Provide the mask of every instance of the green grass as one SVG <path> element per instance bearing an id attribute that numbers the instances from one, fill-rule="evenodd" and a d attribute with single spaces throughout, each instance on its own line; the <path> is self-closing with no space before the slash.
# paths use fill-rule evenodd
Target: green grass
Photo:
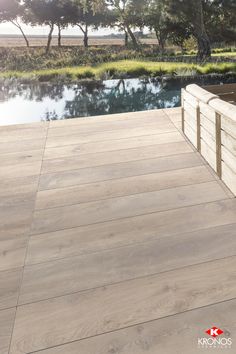
<path id="1" fill-rule="evenodd" d="M 223 74 L 231 72 L 236 74 L 236 63 L 209 63 L 204 65 L 183 63 L 154 62 L 150 61 L 126 60 L 107 63 L 90 66 L 69 67 L 54 69 L 37 70 L 29 72 L 19 71 L 8 71 L 0 73 L 0 78 L 9 78 L 32 79 L 43 81 L 48 81 L 61 79 L 62 80 L 94 79 L 117 78 L 151 76 L 153 77 L 165 75 L 182 75 L 182 76 L 199 74 L 199 75 L 216 73 L 217 74 Z"/>

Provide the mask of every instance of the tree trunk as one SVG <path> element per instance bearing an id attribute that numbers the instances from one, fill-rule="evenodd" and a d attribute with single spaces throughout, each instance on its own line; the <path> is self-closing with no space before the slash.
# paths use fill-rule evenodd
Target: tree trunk
<path id="1" fill-rule="evenodd" d="M 89 45 L 88 40 L 88 27 L 86 23 L 84 33 L 84 38 L 83 43 L 84 41 L 84 47 L 87 48 L 88 48 Z"/>
<path id="2" fill-rule="evenodd" d="M 126 29 L 127 27 L 127 31 L 132 41 L 134 47 L 137 48 L 139 47 L 137 40 L 135 36 L 129 26 L 127 24 Z"/>
<path id="3" fill-rule="evenodd" d="M 54 23 L 53 23 L 51 24 L 50 25 L 50 31 L 48 37 L 47 45 L 46 50 L 46 54 L 47 54 L 49 53 L 52 39 L 52 36 L 54 28 Z"/>
<path id="4" fill-rule="evenodd" d="M 61 42 L 61 27 L 59 23 L 58 26 L 58 46 L 60 49 L 62 45 Z"/>
<path id="5" fill-rule="evenodd" d="M 17 21 L 15 22 L 16 21 L 11 21 L 11 23 L 15 25 L 20 31 L 26 43 L 27 48 L 28 47 L 30 46 L 29 43 L 29 42 L 22 28 Z"/>
<path id="6" fill-rule="evenodd" d="M 128 40 L 129 40 L 127 31 L 125 29 L 125 47 L 128 47 Z"/>
<path id="7" fill-rule="evenodd" d="M 156 30 L 155 28 L 156 37 L 157 37 L 160 50 L 160 54 L 163 55 L 165 49 L 165 45 L 166 41 L 164 37 L 157 28 Z"/>
<path id="8" fill-rule="evenodd" d="M 202 0 L 198 0 L 196 1 L 197 3 L 195 9 L 196 10 L 195 17 L 194 17 L 196 21 L 195 20 L 193 24 L 194 28 L 194 36 L 196 37 L 198 44 L 198 58 L 202 61 L 203 61 L 210 58 L 211 56 L 211 50 L 210 41 L 205 28 L 203 11 Z"/>

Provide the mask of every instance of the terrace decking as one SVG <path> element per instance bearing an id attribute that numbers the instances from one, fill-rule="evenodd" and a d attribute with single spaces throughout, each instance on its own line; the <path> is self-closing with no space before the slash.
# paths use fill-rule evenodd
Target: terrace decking
<path id="1" fill-rule="evenodd" d="M 226 351 L 235 354 L 236 337 L 236 200 L 203 159 L 181 133 L 181 109 L 171 109 L 125 114 L 94 118 L 52 122 L 0 128 L 1 179 L 0 192 L 0 354 L 23 354 L 29 353 L 48 354 L 186 354 L 199 353 L 197 338 L 204 336 L 205 330 L 213 326 L 219 326 L 234 341 L 232 349 Z"/>

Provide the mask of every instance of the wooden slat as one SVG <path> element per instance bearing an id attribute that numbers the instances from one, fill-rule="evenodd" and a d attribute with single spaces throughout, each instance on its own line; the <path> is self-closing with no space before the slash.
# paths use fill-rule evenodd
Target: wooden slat
<path id="1" fill-rule="evenodd" d="M 230 169 L 236 173 L 236 160 L 234 155 L 227 149 L 223 146 L 222 147 L 222 159 L 227 166 L 231 168 Z"/>
<path id="2" fill-rule="evenodd" d="M 236 139 L 236 121 L 233 120 L 223 115 L 221 121 L 222 119 L 222 129 L 227 133 Z"/>
<path id="3" fill-rule="evenodd" d="M 197 115 L 193 116 L 189 114 L 189 113 L 185 111 L 185 123 L 189 125 L 187 126 L 190 126 L 196 133 L 197 136 Z"/>
<path id="4" fill-rule="evenodd" d="M 216 170 L 217 174 L 219 177 L 220 179 L 222 176 L 222 165 L 221 160 L 222 162 L 221 143 L 222 145 L 221 138 L 221 114 L 220 116 L 217 112 L 216 114 L 216 131 L 215 135 L 216 139 Z"/>
<path id="5" fill-rule="evenodd" d="M 203 163 L 199 156 L 192 152 L 190 153 L 186 153 L 161 157 L 152 159 L 138 160 L 120 163 L 97 166 L 68 171 L 60 173 L 52 173 L 41 175 L 40 181 L 39 190 L 51 189 L 56 188 L 61 188 L 76 185 L 96 182 L 141 175 L 146 174 L 161 172 L 202 165 Z"/>
<path id="6" fill-rule="evenodd" d="M 122 246 L 129 245 L 139 242 L 144 242 L 168 236 L 201 230 L 228 224 L 235 223 L 236 203 L 236 199 L 229 200 L 204 204 L 156 213 L 150 214 L 98 224 L 68 229 L 34 236 L 30 238 L 26 262 L 27 264 L 38 263 L 66 257 L 71 257 L 77 255 L 81 255 Z"/>
<path id="7" fill-rule="evenodd" d="M 4 354 L 9 352 L 9 349 L 14 322 L 16 309 L 13 308 L 9 309 L 0 311 L 0 352 Z"/>
<path id="8" fill-rule="evenodd" d="M 1 316 L 1 310 L 16 306 L 17 305 L 19 288 L 21 282 L 22 276 L 22 269 L 14 269 L 16 270 L 12 270 L 4 271 L 0 272 L 0 318 Z"/>
<path id="9" fill-rule="evenodd" d="M 197 148 L 197 135 L 195 130 L 193 129 L 192 128 L 186 121 L 185 124 L 185 134 L 187 138 L 188 138 L 195 148 Z"/>
<path id="10" fill-rule="evenodd" d="M 24 264 L 25 255 L 25 251 L 27 246 L 28 238 L 28 234 L 26 235 L 21 236 L 20 233 L 21 227 L 16 227 L 14 231 L 13 229 L 12 235 L 8 235 L 6 231 L 4 232 L 3 230 L 0 240 L 0 271 L 22 267 Z M 28 227 L 28 231 L 29 233 L 29 229 Z"/>
<path id="11" fill-rule="evenodd" d="M 202 155 L 213 169 L 216 171 L 216 155 L 215 151 L 213 151 L 207 143 L 202 139 L 201 144 L 201 153 Z"/>
<path id="12" fill-rule="evenodd" d="M 27 305 L 18 308 L 10 351 L 11 354 L 25 354 L 88 337 L 149 321 L 200 307 L 235 298 L 236 294 L 236 285 L 233 279 L 235 275 L 236 257 L 229 258 L 155 275 L 92 290 Z"/>
<path id="13" fill-rule="evenodd" d="M 202 125 L 201 130 L 201 137 L 205 142 L 211 149 L 212 151 L 216 152 L 216 142 L 215 137 L 213 137 Z"/>
<path id="14" fill-rule="evenodd" d="M 147 174 L 125 178 L 89 184 L 80 185 L 66 188 L 41 191 L 37 194 L 36 209 L 45 209 L 55 207 L 75 204 L 110 198 L 110 196 L 116 197 L 165 189 L 172 188 L 185 185 L 210 181 L 214 178 L 207 168 L 203 166 L 202 166 L 159 173 Z"/>
<path id="15" fill-rule="evenodd" d="M 171 354 L 176 353 L 176 347 L 181 340 L 181 349 L 183 353 L 189 353 L 193 354 L 208 349 L 193 349 L 194 344 L 193 337 L 201 338 L 205 336 L 204 329 L 209 327 L 209 323 L 221 323 L 221 327 L 227 333 L 228 329 L 235 328 L 235 321 L 236 303 L 235 299 L 230 301 L 225 302 L 190 311 L 166 318 L 134 326 L 113 332 L 74 342 L 37 352 L 37 354 L 94 354 L 94 348 L 96 348 L 96 354 L 108 354 L 112 353 L 127 354 L 153 354 L 160 353 Z M 230 336 L 234 338 L 234 334 L 230 331 Z M 230 348 L 225 350 L 229 352 L 233 352 Z"/>
<path id="16" fill-rule="evenodd" d="M 197 110 L 198 106 L 196 107 L 192 107 L 191 104 L 190 104 L 186 101 L 184 101 L 184 110 L 191 116 L 195 118 L 197 117 Z"/>
<path id="17" fill-rule="evenodd" d="M 201 114 L 206 117 L 212 122 L 215 123 L 215 113 L 214 109 L 212 109 L 209 105 L 205 103 L 200 101 L 199 104 Z"/>
<path id="18" fill-rule="evenodd" d="M 202 126 L 213 136 L 215 136 L 215 121 L 214 123 L 212 122 L 206 117 L 202 114 L 200 116 L 201 126 Z"/>
<path id="19" fill-rule="evenodd" d="M 164 110 L 147 110 L 149 111 L 128 112 L 102 115 L 90 117 L 84 117 L 62 120 L 50 121 L 50 125 L 49 128 L 52 129 L 59 127 L 60 128 L 73 126 L 75 129 L 75 126 L 85 126 L 89 128 L 89 126 L 97 125 L 97 123 L 106 125 L 110 123 L 112 124 L 118 122 L 125 122 L 129 121 L 132 123 L 142 121 L 143 124 L 144 122 L 143 118 L 146 117 L 147 119 L 151 118 L 163 119 L 165 115 Z M 173 109 L 170 109 L 170 113 L 171 111 Z"/>
<path id="20" fill-rule="evenodd" d="M 236 195 L 236 173 L 234 173 L 230 167 L 228 167 L 223 161 L 222 166 L 222 179 L 235 195 Z"/>
<path id="21" fill-rule="evenodd" d="M 133 137 L 124 139 L 112 140 L 90 143 L 62 146 L 63 147 L 47 148 L 44 154 L 44 159 L 51 159 L 91 153 L 98 152 L 96 153 L 110 151 L 123 150 L 154 145 L 158 146 L 160 144 L 176 142 L 184 141 L 182 135 L 177 131 L 172 132 L 154 135 L 150 135 L 137 137 Z"/>
<path id="22" fill-rule="evenodd" d="M 231 135 L 224 131 L 222 131 L 221 134 L 222 143 L 226 148 L 228 150 L 235 156 L 235 160 L 236 158 L 236 138 L 233 138 Z"/>
<path id="23" fill-rule="evenodd" d="M 167 121 L 160 124 L 156 122 L 152 124 L 147 124 L 147 126 L 137 127 L 134 126 L 130 128 L 126 129 L 117 129 L 110 131 L 105 131 L 93 132 L 89 133 L 85 132 L 83 133 L 77 132 L 77 134 L 72 132 L 69 136 L 67 135 L 53 136 L 48 138 L 46 144 L 46 148 L 62 147 L 62 146 L 83 144 L 91 142 L 113 140 L 145 136 L 150 135 L 154 135 L 171 132 L 175 131 L 175 128 L 172 123 Z"/>
<path id="24" fill-rule="evenodd" d="M 82 256 L 78 256 L 32 266 L 28 266 L 25 270 L 19 301 L 20 304 L 33 302 L 42 300 L 106 285 L 113 283 L 153 274 L 169 270 L 229 256 L 236 255 L 235 229 L 235 225 L 227 226 L 164 238 L 155 241 L 134 245 Z M 68 286 L 64 287 L 67 282 Z"/>
<path id="25" fill-rule="evenodd" d="M 197 204 L 224 199 L 226 196 L 225 192 L 217 182 L 206 182 L 208 183 L 198 184 L 191 186 L 178 187 L 178 188 L 139 194 L 93 202 L 74 205 L 65 207 L 42 210 L 35 212 L 32 230 L 32 234 L 44 233 L 57 230 L 107 221 L 144 214 Z"/>
<path id="26" fill-rule="evenodd" d="M 48 137 L 59 136 L 63 136 L 73 134 L 83 134 L 83 133 L 87 134 L 99 132 L 110 131 L 118 129 L 128 129 L 139 126 L 143 127 L 146 126 L 156 124 L 157 126 L 166 123 L 166 117 L 164 113 L 160 115 L 155 112 L 154 114 L 146 114 L 146 119 L 143 118 L 143 114 L 134 119 L 128 119 L 117 121 L 110 118 L 108 122 L 101 120 L 97 121 L 97 122 L 92 119 L 87 119 L 83 124 L 79 118 L 78 124 L 74 124 L 75 121 L 72 118 L 72 123 L 58 126 L 55 126 L 53 122 L 50 124 L 50 128 L 48 131 Z"/>
<path id="27" fill-rule="evenodd" d="M 183 100 L 188 103 L 194 108 L 196 108 L 198 105 L 198 100 L 192 95 L 185 90 L 183 94 Z"/>

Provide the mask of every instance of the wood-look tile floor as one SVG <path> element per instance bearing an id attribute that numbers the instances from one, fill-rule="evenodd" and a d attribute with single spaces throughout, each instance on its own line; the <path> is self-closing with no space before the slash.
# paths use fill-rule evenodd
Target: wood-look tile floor
<path id="1" fill-rule="evenodd" d="M 197 338 L 204 335 L 206 329 L 215 325 L 228 332 L 235 342 L 235 346 L 226 351 L 235 354 L 236 338 L 236 200 L 181 133 L 180 109 L 168 109 L 83 119 L 0 127 L 0 317 L 0 354 L 192 354 L 199 353 Z"/>

